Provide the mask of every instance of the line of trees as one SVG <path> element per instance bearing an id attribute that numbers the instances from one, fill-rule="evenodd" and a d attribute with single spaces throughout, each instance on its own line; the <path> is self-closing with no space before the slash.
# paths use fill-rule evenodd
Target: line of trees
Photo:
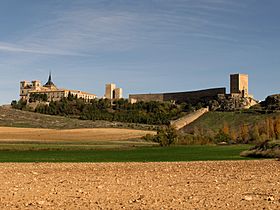
<path id="1" fill-rule="evenodd" d="M 239 125 L 230 126 L 226 121 L 220 130 L 216 132 L 205 127 L 195 127 L 191 133 L 180 133 L 178 142 L 181 144 L 202 144 L 221 143 L 225 142 L 231 144 L 239 143 L 243 144 L 252 143 L 258 143 L 263 142 L 267 140 L 280 140 L 280 116 L 273 117 L 269 117 L 264 120 L 251 124 L 247 124 L 243 123 Z"/>
<path id="2" fill-rule="evenodd" d="M 246 124 L 242 124 L 236 127 L 231 127 L 226 123 L 223 124 L 223 126 L 217 134 L 213 137 L 212 137 L 216 143 L 224 142 L 231 143 L 248 143 L 252 142 L 253 143 L 260 142 L 268 140 L 273 140 L 280 139 L 280 116 L 273 118 L 268 118 L 263 121 L 258 122 L 252 125 Z"/>
<path id="3" fill-rule="evenodd" d="M 123 99 L 117 100 L 112 102 L 106 99 L 95 99 L 90 102 L 87 102 L 82 99 L 79 99 L 69 94 L 68 98 L 64 98 L 60 101 L 53 101 L 48 104 L 40 104 L 36 107 L 35 112 L 46 114 L 54 115 L 71 116 L 77 117 L 83 120 L 98 120 L 115 121 L 133 123 L 153 124 L 158 125 L 168 125 L 171 120 L 182 116 L 186 108 L 190 107 L 186 105 L 176 105 L 172 103 L 166 102 L 139 102 L 132 104 L 127 100 Z"/>

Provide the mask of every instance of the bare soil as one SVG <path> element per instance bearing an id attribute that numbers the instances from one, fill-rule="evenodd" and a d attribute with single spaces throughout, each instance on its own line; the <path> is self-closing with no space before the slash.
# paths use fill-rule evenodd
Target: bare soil
<path id="1" fill-rule="evenodd" d="M 0 209 L 121 209 L 246 209 L 280 209 L 280 162 L 275 160 L 260 160 L 258 161 L 209 161 L 203 162 L 157 163 L 62 163 L 55 164 L 51 163 L 0 163 Z"/>
<path id="2" fill-rule="evenodd" d="M 151 131 L 138 130 L 130 129 L 106 128 L 100 128 L 78 129 L 69 129 L 61 130 L 51 129 L 29 128 L 2 127 L 0 127 L 0 140 L 21 141 L 32 141 L 36 140 L 39 141 L 74 141 L 95 140 L 93 141 L 100 140 L 104 140 L 108 141 L 113 140 L 123 140 L 130 139 L 139 138 L 147 134 L 155 134 L 155 132 Z"/>

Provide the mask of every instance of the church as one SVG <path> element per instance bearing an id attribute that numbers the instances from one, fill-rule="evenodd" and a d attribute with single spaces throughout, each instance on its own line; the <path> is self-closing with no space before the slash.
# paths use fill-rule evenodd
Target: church
<path id="1" fill-rule="evenodd" d="M 50 72 L 48 80 L 45 85 L 41 85 L 41 82 L 37 80 L 31 81 L 33 82 L 25 81 L 21 81 L 20 84 L 20 99 L 29 103 L 30 96 L 33 94 L 47 95 L 47 100 L 48 102 L 53 101 L 58 101 L 65 97 L 68 97 L 69 94 L 71 94 L 75 97 L 84 99 L 87 101 L 89 101 L 96 98 L 96 95 L 78 90 L 61 89 L 56 86 L 52 81 L 52 77 Z"/>

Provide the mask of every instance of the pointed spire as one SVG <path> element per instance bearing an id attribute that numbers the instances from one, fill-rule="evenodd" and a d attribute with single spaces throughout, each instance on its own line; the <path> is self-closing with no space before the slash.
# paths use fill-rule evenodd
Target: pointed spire
<path id="1" fill-rule="evenodd" d="M 55 87 L 56 88 L 55 84 L 52 82 L 52 78 L 51 71 L 49 73 L 49 77 L 47 83 L 43 86 L 46 87 Z"/>
<path id="2" fill-rule="evenodd" d="M 49 75 L 48 82 L 47 83 L 51 84 L 52 82 L 51 76 L 51 72 L 50 70 Z"/>

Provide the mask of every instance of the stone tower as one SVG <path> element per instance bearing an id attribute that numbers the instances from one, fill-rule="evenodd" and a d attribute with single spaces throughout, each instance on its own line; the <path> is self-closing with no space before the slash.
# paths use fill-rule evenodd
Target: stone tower
<path id="1" fill-rule="evenodd" d="M 105 98 L 112 100 L 115 99 L 121 99 L 123 97 L 122 94 L 123 90 L 122 92 L 122 88 L 117 88 L 115 84 L 109 83 L 111 84 L 106 84 L 105 89 Z"/>
<path id="2" fill-rule="evenodd" d="M 239 94 L 243 97 L 247 97 L 249 96 L 248 91 L 248 75 L 246 74 L 231 74 L 230 77 L 230 92 L 233 96 L 235 94 Z"/>
<path id="3" fill-rule="evenodd" d="M 110 99 L 114 99 L 114 90 L 116 89 L 116 85 L 114 84 L 109 83 L 111 84 L 106 84 L 105 91 L 105 98 Z"/>
<path id="4" fill-rule="evenodd" d="M 22 100 L 26 100 L 28 95 L 28 91 L 31 90 L 32 86 L 28 81 L 21 81 L 20 84 L 20 97 Z"/>
<path id="5" fill-rule="evenodd" d="M 114 91 L 114 97 L 115 99 L 119 99 L 123 98 L 122 93 L 122 88 L 116 88 Z"/>

